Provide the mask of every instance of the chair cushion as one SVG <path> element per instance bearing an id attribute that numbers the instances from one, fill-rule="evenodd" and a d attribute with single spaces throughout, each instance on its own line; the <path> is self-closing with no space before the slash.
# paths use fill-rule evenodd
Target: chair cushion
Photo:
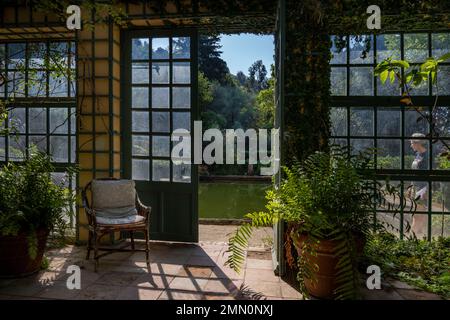
<path id="1" fill-rule="evenodd" d="M 111 218 L 97 217 L 96 215 L 96 220 L 98 224 L 109 225 L 127 224 L 138 223 L 144 221 L 144 217 L 139 215 L 129 215 L 129 216 L 118 218 Z"/>
<path id="2" fill-rule="evenodd" d="M 136 192 L 135 189 L 135 184 L 133 180 L 93 180 L 91 188 L 92 192 L 92 206 L 95 210 L 99 209 L 100 210 L 107 208 L 121 208 L 134 207 L 135 205 Z"/>
<path id="3" fill-rule="evenodd" d="M 95 213 L 96 217 L 107 218 L 105 219 L 111 218 L 109 219 L 118 218 L 122 218 L 133 215 L 136 215 L 137 213 L 135 206 L 128 206 L 130 207 L 110 208 L 95 209 Z"/>

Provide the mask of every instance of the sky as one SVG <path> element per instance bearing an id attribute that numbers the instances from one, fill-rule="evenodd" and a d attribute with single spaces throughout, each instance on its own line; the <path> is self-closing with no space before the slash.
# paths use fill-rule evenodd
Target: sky
<path id="1" fill-rule="evenodd" d="M 235 75 L 238 71 L 242 71 L 248 76 L 248 69 L 256 60 L 262 60 L 268 72 L 268 77 L 270 72 L 270 65 L 274 63 L 274 45 L 273 41 L 274 37 L 270 35 L 239 34 L 241 35 L 221 35 L 222 52 L 222 59 L 225 60 L 231 73 Z"/>

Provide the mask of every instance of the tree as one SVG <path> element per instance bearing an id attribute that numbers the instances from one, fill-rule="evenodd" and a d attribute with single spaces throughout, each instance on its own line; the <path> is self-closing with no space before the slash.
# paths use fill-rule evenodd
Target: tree
<path id="1" fill-rule="evenodd" d="M 220 51 L 221 45 L 219 44 L 220 40 L 219 36 L 207 35 L 209 36 L 200 36 L 199 41 L 199 55 L 198 57 L 199 69 L 210 81 L 215 80 L 222 84 L 228 83 L 226 76 L 229 72 L 226 62 L 220 58 L 222 51 Z"/>
<path id="2" fill-rule="evenodd" d="M 258 60 L 252 64 L 248 71 L 249 71 L 248 84 L 249 88 L 257 92 L 268 88 L 267 76 L 267 72 L 266 68 L 263 63 L 262 60 Z"/>
<path id="3" fill-rule="evenodd" d="M 248 80 L 246 75 L 241 71 L 240 71 L 236 74 L 236 78 L 238 82 L 241 86 L 245 86 Z"/>
<path id="4" fill-rule="evenodd" d="M 207 106 L 213 101 L 214 97 L 213 98 L 212 84 L 205 76 L 200 70 L 198 73 L 198 88 L 199 104 L 201 112 L 206 111 Z"/>
<path id="5" fill-rule="evenodd" d="M 267 81 L 269 85 L 268 89 L 262 90 L 259 92 L 256 98 L 257 106 L 256 104 L 257 112 L 257 124 L 258 128 L 262 128 L 269 129 L 274 127 L 275 105 L 274 86 L 275 88 L 275 79 L 272 78 Z"/>

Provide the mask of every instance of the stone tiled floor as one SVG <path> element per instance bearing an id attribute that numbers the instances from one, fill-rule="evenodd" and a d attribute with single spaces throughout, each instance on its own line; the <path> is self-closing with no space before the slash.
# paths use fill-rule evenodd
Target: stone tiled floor
<path id="1" fill-rule="evenodd" d="M 0 280 L 0 299 L 119 299 L 123 300 L 132 299 L 159 300 L 170 299 L 217 299 L 221 300 L 232 299 L 302 299 L 297 291 L 274 274 L 269 252 L 250 250 L 247 256 L 244 269 L 239 275 L 223 264 L 227 258 L 225 243 L 204 242 L 199 245 L 151 242 L 150 271 L 147 270 L 144 253 L 114 253 L 101 259 L 98 273 L 94 272 L 93 260 L 85 261 L 85 247 L 67 246 L 62 249 L 48 251 L 49 269 L 25 278 Z M 416 290 L 400 282 L 391 281 L 384 283 L 384 290 L 367 290 L 363 293 L 365 299 L 438 299 L 439 297 Z M 68 276 L 66 270 L 69 265 L 78 265 L 81 269 L 81 290 L 68 290 L 66 284 Z"/>

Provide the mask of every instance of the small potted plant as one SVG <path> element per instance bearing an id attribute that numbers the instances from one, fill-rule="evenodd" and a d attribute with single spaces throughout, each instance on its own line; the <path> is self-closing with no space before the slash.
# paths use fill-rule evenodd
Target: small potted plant
<path id="1" fill-rule="evenodd" d="M 69 209 L 75 199 L 71 190 L 64 186 L 55 184 L 52 179 L 52 174 L 55 170 L 48 155 L 30 150 L 31 156 L 21 163 L 9 163 L 0 168 L 0 277 L 12 277 L 29 275 L 40 269 L 47 240 L 50 232 L 56 236 L 64 236 L 69 219 L 68 215 L 73 210 Z"/>
<path id="2" fill-rule="evenodd" d="M 290 225 L 290 239 L 298 253 L 298 279 L 300 283 L 300 291 L 306 296 L 311 295 L 321 298 L 356 298 L 359 281 L 357 267 L 358 255 L 361 255 L 366 237 L 373 231 L 374 225 L 379 225 L 374 221 L 373 209 L 386 192 L 395 193 L 392 187 L 384 188 L 373 178 L 373 154 L 364 153 L 350 157 L 347 148 L 331 147 L 330 152 L 318 152 L 311 155 L 302 163 L 289 168 L 284 168 L 285 177 L 279 187 L 268 192 L 267 212 L 258 212 L 247 214 L 250 222 L 241 226 L 229 240 L 230 255 L 227 263 L 238 272 L 245 257 L 245 251 L 253 228 L 272 225 L 281 219 Z"/>

